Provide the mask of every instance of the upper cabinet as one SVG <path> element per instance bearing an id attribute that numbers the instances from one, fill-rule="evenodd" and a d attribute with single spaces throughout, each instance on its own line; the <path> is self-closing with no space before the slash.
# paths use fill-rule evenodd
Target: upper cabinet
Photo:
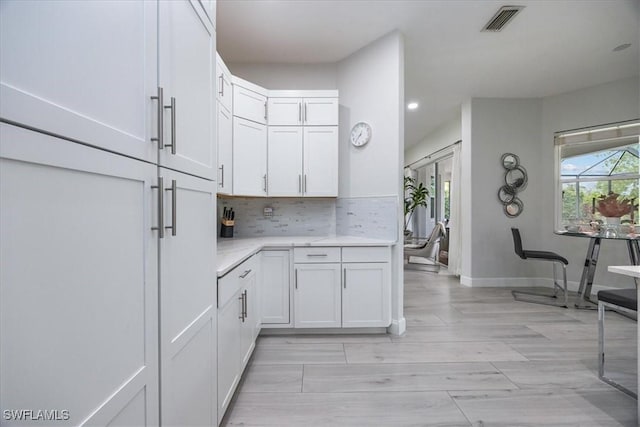
<path id="1" fill-rule="evenodd" d="M 157 111 L 156 131 L 160 136 L 159 162 L 162 166 L 205 178 L 215 180 L 217 166 L 215 145 L 215 98 L 214 94 L 215 58 L 215 30 L 198 0 L 179 2 L 159 1 L 159 87 L 164 89 L 156 95 L 155 104 Z"/>
<path id="2" fill-rule="evenodd" d="M 267 124 L 267 94 L 265 89 L 239 78 L 233 76 L 233 115 L 238 117 L 258 123 L 263 124 Z"/>
<path id="3" fill-rule="evenodd" d="M 220 56 L 216 53 L 216 83 L 217 87 L 216 94 L 217 99 L 224 108 L 230 112 L 232 111 L 232 100 L 233 92 L 231 80 L 231 74 Z"/>
<path id="4" fill-rule="evenodd" d="M 245 196 L 267 196 L 267 127 L 262 124 L 252 122 L 238 117 L 233 117 L 233 194 Z"/>
<path id="5" fill-rule="evenodd" d="M 151 99 L 157 91 L 157 3 L 148 1 L 96 2 L 2 1 L 0 17 L 0 117 L 4 120 L 153 163 L 157 162 L 157 144 L 152 141 L 157 132 L 150 122 L 156 104 Z"/>
<path id="6" fill-rule="evenodd" d="M 339 107 L 337 95 L 332 94 L 337 91 L 319 91 L 326 93 L 322 93 L 317 97 L 301 97 L 279 96 L 270 96 L 268 102 L 268 125 L 285 126 L 307 125 L 312 126 L 338 126 Z M 296 93 L 296 91 L 272 91 L 277 95 L 289 92 Z"/>

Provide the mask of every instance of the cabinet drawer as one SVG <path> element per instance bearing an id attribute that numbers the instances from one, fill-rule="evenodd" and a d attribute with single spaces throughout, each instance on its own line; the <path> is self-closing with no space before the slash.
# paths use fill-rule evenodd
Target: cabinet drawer
<path id="1" fill-rule="evenodd" d="M 340 248 L 332 247 L 319 247 L 315 248 L 294 248 L 294 263 L 333 263 L 340 262 Z"/>
<path id="2" fill-rule="evenodd" d="M 363 263 L 372 262 L 390 262 L 390 247 L 346 247 L 342 249 L 342 262 L 348 262 L 346 263 L 355 262 Z"/>
<path id="3" fill-rule="evenodd" d="M 217 283 L 218 285 L 218 308 L 223 307 L 243 285 L 243 279 L 249 276 L 252 271 L 256 271 L 257 267 L 256 257 L 255 255 L 240 264 L 224 276 L 218 279 Z"/>

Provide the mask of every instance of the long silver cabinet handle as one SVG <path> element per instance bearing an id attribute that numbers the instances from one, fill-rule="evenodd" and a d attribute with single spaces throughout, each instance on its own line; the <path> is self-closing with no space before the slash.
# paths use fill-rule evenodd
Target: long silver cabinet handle
<path id="1" fill-rule="evenodd" d="M 221 187 L 224 187 L 224 164 L 222 164 L 219 169 L 221 170 L 221 181 L 218 185 Z"/>
<path id="2" fill-rule="evenodd" d="M 304 123 L 307 123 L 308 122 L 307 113 L 307 104 L 305 101 L 304 106 Z"/>
<path id="3" fill-rule="evenodd" d="M 297 269 L 293 270 L 295 271 L 294 284 L 296 291 L 298 288 L 298 271 Z"/>
<path id="4" fill-rule="evenodd" d="M 241 312 L 239 318 L 244 323 L 245 320 L 244 315 L 244 293 L 242 293 L 238 299 L 241 303 Z"/>
<path id="5" fill-rule="evenodd" d="M 164 199 L 163 177 L 158 177 L 158 185 L 150 187 L 153 189 L 158 189 L 158 226 L 150 228 L 153 230 L 158 230 L 159 238 L 164 238 L 164 229 L 165 231 L 164 222 L 164 203 L 163 199 Z"/>
<path id="6" fill-rule="evenodd" d="M 299 123 L 302 123 L 302 103 L 298 103 L 299 111 Z"/>
<path id="7" fill-rule="evenodd" d="M 171 109 L 171 144 L 165 144 L 164 147 L 171 147 L 171 153 L 175 155 L 176 153 L 176 101 L 175 97 L 171 97 L 171 101 L 169 106 L 164 106 L 165 109 Z"/>
<path id="8" fill-rule="evenodd" d="M 326 257 L 329 255 L 327 254 L 307 254 L 307 257 Z"/>
<path id="9" fill-rule="evenodd" d="M 298 192 L 301 193 L 302 193 L 302 175 L 299 175 L 298 183 L 299 185 L 298 184 L 299 189 Z"/>
<path id="10" fill-rule="evenodd" d="M 245 289 L 243 293 L 244 299 L 244 308 L 243 311 L 245 320 L 248 316 L 248 312 L 247 314 L 248 308 L 248 291 Z"/>
<path id="11" fill-rule="evenodd" d="M 224 74 L 222 74 L 219 76 L 220 82 L 220 88 L 221 88 L 219 92 L 218 92 L 220 96 L 224 96 Z"/>
<path id="12" fill-rule="evenodd" d="M 164 148 L 163 132 L 164 128 L 163 118 L 164 114 L 164 109 L 163 88 L 158 86 L 157 91 L 157 96 L 152 96 L 151 99 L 153 100 L 157 100 L 157 138 L 151 138 L 151 141 L 157 142 L 159 150 Z"/>
<path id="13" fill-rule="evenodd" d="M 268 119 L 268 109 L 267 102 L 265 102 L 264 105 L 264 112 L 265 110 L 264 117 L 265 121 L 269 120 Z"/>
<path id="14" fill-rule="evenodd" d="M 343 287 L 345 290 L 347 286 L 346 285 L 347 279 L 346 281 L 347 276 L 346 272 L 346 268 L 344 268 L 343 271 Z"/>
<path id="15" fill-rule="evenodd" d="M 250 272 L 251 274 L 252 269 L 251 269 L 244 271 L 244 273 L 238 277 L 242 278 L 245 278 Z"/>
<path id="16" fill-rule="evenodd" d="M 307 193 L 307 176 L 308 175 L 304 174 L 304 182 L 303 180 L 304 193 Z"/>
<path id="17" fill-rule="evenodd" d="M 164 190 L 172 192 L 172 200 L 171 204 L 172 208 L 172 215 L 171 226 L 167 226 L 164 228 L 172 230 L 172 236 L 177 236 L 177 181 L 172 179 L 172 183 L 171 187 Z"/>
<path id="18" fill-rule="evenodd" d="M 266 173 L 263 177 L 264 184 L 264 188 L 263 188 L 265 193 L 267 193 L 267 177 Z"/>

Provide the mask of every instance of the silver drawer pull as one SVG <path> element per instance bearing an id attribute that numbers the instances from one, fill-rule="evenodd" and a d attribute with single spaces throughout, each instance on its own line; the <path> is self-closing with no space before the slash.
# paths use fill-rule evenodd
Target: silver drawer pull
<path id="1" fill-rule="evenodd" d="M 307 254 L 308 257 L 326 257 L 329 255 L 327 254 Z"/>
<path id="2" fill-rule="evenodd" d="M 251 274 L 252 269 L 248 269 L 250 270 L 245 270 L 243 274 L 239 276 L 241 278 L 245 278 L 250 272 Z"/>

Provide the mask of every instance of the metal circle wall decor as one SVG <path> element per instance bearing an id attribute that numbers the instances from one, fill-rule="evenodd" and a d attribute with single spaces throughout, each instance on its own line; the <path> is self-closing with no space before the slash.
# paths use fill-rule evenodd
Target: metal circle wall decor
<path id="1" fill-rule="evenodd" d="M 526 169 L 520 164 L 520 160 L 518 156 L 512 153 L 504 153 L 501 157 L 501 161 L 502 165 L 505 170 L 504 179 L 505 184 L 498 189 L 498 200 L 502 203 L 504 212 L 507 217 L 514 218 L 518 216 L 522 213 L 524 207 L 522 201 L 517 197 L 518 193 L 524 190 L 527 186 L 528 180 Z"/>

